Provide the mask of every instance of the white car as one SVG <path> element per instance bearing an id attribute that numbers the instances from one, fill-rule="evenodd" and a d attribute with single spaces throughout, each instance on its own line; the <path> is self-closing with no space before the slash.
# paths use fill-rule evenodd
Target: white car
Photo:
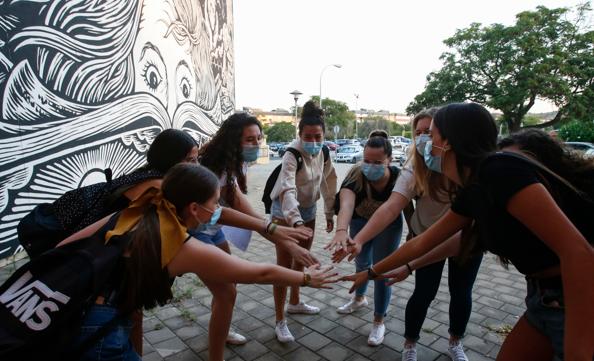
<path id="1" fill-rule="evenodd" d="M 363 159 L 363 147 L 356 145 L 347 145 L 337 148 L 336 155 L 334 159 L 335 162 L 342 162 L 355 163 Z"/>
<path id="2" fill-rule="evenodd" d="M 585 152 L 585 156 L 589 158 L 594 158 L 594 148 L 592 149 L 590 149 Z"/>

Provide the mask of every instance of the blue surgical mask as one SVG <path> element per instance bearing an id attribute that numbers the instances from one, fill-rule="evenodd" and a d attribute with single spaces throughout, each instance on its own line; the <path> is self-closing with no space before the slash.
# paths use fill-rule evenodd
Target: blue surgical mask
<path id="1" fill-rule="evenodd" d="M 441 150 L 445 152 L 448 149 L 433 145 L 432 140 L 428 140 L 426 144 L 424 152 L 424 160 L 427 167 L 431 170 L 442 174 L 442 156 L 435 156 L 431 154 L 432 148 L 436 148 Z"/>
<path id="2" fill-rule="evenodd" d="M 253 162 L 257 160 L 259 156 L 259 146 L 256 146 L 250 145 L 248 146 L 243 146 L 242 149 L 242 156 L 244 161 L 249 162 Z"/>
<path id="3" fill-rule="evenodd" d="M 318 154 L 322 148 L 323 143 L 321 142 L 308 142 L 302 141 L 302 145 L 304 150 L 311 155 L 314 156 Z"/>
<path id="4" fill-rule="evenodd" d="M 212 212 L 211 218 L 210 219 L 206 224 L 210 226 L 211 226 L 215 225 L 218 221 L 221 215 L 222 211 L 222 207 L 221 207 L 217 205 L 217 206 L 214 211 L 210 210 L 205 207 L 201 205 L 200 206 L 200 207 L 209 212 Z"/>
<path id="5" fill-rule="evenodd" d="M 416 149 L 419 155 L 423 156 L 426 145 L 426 144 L 430 139 L 429 135 L 427 134 L 421 134 L 415 138 L 415 141 Z"/>
<path id="6" fill-rule="evenodd" d="M 383 176 L 385 172 L 385 165 L 383 164 L 377 164 L 363 163 L 362 167 L 361 169 L 363 174 L 369 181 L 374 182 L 380 180 Z"/>

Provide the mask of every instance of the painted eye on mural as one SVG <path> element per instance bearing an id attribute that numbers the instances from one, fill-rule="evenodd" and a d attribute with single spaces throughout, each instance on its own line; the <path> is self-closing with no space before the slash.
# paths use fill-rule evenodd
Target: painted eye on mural
<path id="1" fill-rule="evenodd" d="M 159 71 L 155 65 L 149 62 L 148 61 L 143 70 L 142 76 L 146 84 L 151 91 L 156 91 L 163 80 L 163 78 L 159 72 Z"/>
<path id="2" fill-rule="evenodd" d="M 189 99 L 191 90 L 192 90 L 192 87 L 188 79 L 184 77 L 181 80 L 180 87 L 181 93 L 185 99 Z"/>
<path id="3" fill-rule="evenodd" d="M 168 82 L 167 69 L 164 60 L 160 51 L 156 46 L 149 42 L 146 42 L 142 48 L 140 53 L 136 75 L 136 83 L 137 91 L 146 91 L 153 95 L 160 100 L 165 107 L 167 107 L 168 99 Z"/>
<path id="4" fill-rule="evenodd" d="M 178 64 L 176 70 L 176 90 L 177 100 L 178 104 L 182 102 L 195 99 L 195 79 L 186 61 L 182 59 Z"/>

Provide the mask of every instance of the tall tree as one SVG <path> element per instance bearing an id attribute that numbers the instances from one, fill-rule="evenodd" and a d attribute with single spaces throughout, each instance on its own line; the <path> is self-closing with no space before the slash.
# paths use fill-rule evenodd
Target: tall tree
<path id="1" fill-rule="evenodd" d="M 501 111 L 503 120 L 511 131 L 517 131 L 521 126 L 522 120 L 538 99 L 546 100 L 555 104 L 559 110 L 556 116 L 550 121 L 531 126 L 546 127 L 567 119 L 587 119 L 594 110 L 594 32 L 589 17 L 592 10 L 588 2 L 577 6 L 573 12 L 567 8 L 549 9 L 541 5 L 534 11 L 526 11 L 516 15 L 516 23 L 511 26 L 496 24 L 486 26 L 476 23 L 465 29 L 459 30 L 444 42 L 450 49 L 442 54 L 443 68 L 427 75 L 427 83 L 423 92 L 415 97 L 406 109 L 409 114 L 417 112 L 426 107 L 470 100 Z"/>
<path id="2" fill-rule="evenodd" d="M 334 125 L 340 125 L 340 136 L 351 136 L 354 134 L 355 116 L 354 112 L 350 111 L 346 103 L 327 98 L 324 98 L 323 102 L 323 106 L 325 113 L 326 132 L 328 137 L 336 138 L 333 129 Z M 314 96 L 311 98 L 319 104 L 319 96 Z"/>
<path id="3" fill-rule="evenodd" d="M 296 130 L 294 125 L 288 122 L 279 122 L 265 129 L 265 133 L 267 137 L 267 142 L 288 142 L 294 139 Z"/>

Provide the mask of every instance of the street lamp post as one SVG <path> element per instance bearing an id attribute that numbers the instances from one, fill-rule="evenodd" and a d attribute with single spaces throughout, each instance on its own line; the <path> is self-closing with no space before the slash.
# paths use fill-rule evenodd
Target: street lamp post
<path id="1" fill-rule="evenodd" d="M 355 98 L 356 98 L 355 115 L 355 138 L 358 139 L 358 121 L 357 114 L 358 104 L 359 94 L 354 94 Z"/>
<path id="2" fill-rule="evenodd" d="M 320 108 L 323 109 L 322 104 L 322 78 L 325 70 L 329 67 L 341 68 L 343 66 L 339 64 L 328 64 L 330 65 L 326 65 L 322 70 L 320 74 L 319 92 L 320 102 Z"/>
<path id="3" fill-rule="evenodd" d="M 294 109 L 294 119 L 295 131 L 296 131 L 295 135 L 295 139 L 299 138 L 298 137 L 298 124 L 297 120 L 298 116 L 298 108 L 297 104 L 299 96 L 303 94 L 300 91 L 296 90 L 295 90 L 289 94 L 293 95 L 295 104 Z"/>

